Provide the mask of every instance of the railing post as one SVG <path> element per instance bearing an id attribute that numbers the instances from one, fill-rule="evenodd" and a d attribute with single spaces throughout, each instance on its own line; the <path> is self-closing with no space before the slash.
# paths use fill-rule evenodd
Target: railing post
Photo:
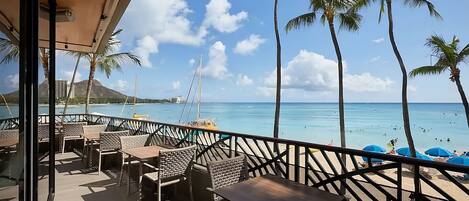
<path id="1" fill-rule="evenodd" d="M 397 172 L 397 199 L 398 201 L 402 200 L 402 163 L 399 163 L 398 169 Z"/>
<path id="2" fill-rule="evenodd" d="M 419 165 L 415 165 L 414 168 L 414 199 L 416 200 L 420 200 L 421 195 L 420 176 Z"/>

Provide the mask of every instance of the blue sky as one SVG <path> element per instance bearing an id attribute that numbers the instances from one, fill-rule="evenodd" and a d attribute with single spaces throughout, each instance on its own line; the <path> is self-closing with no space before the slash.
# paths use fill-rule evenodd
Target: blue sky
<path id="1" fill-rule="evenodd" d="M 199 57 L 203 57 L 203 101 L 274 101 L 275 39 L 273 29 L 273 0 L 261 0 L 252 1 L 244 0 L 210 0 L 198 1 L 176 0 L 133 0 L 118 26 L 125 30 L 119 37 L 122 42 L 121 51 L 130 51 L 142 56 L 145 66 L 140 68 L 130 64 L 124 66 L 121 72 L 115 71 L 109 80 L 99 71 L 95 77 L 105 85 L 128 94 L 134 94 L 134 79 L 138 76 L 138 96 L 149 98 L 166 98 L 186 94 Z M 336 59 L 328 29 L 319 24 L 286 34 L 283 28 L 287 21 L 293 17 L 308 11 L 308 1 L 304 0 L 291 1 L 279 0 L 279 24 L 281 28 L 282 60 L 284 79 L 283 101 L 322 102 L 333 102 L 337 101 Z M 345 99 L 349 102 L 399 102 L 400 96 L 401 74 L 388 40 L 386 20 L 378 24 L 378 6 L 374 5 L 361 11 L 363 18 L 360 31 L 356 32 L 339 31 L 338 36 L 346 66 L 345 81 Z M 469 43 L 469 29 L 467 25 L 469 2 L 464 0 L 433 1 L 444 20 L 432 19 L 425 8 L 410 8 L 403 6 L 402 1 L 395 1 L 394 6 L 395 36 L 408 69 L 430 64 L 430 50 L 424 46 L 425 39 L 432 34 L 439 34 L 449 40 L 455 34 L 461 39 L 461 46 Z M 409 81 L 409 99 L 413 102 L 461 102 L 456 88 L 448 79 L 449 75 L 421 77 Z M 16 85 L 17 64 L 2 64 L 1 83 L 0 92 L 12 91 Z M 57 61 L 59 78 L 69 79 L 74 65 L 75 59 L 60 52 Z M 88 74 L 86 62 L 80 62 L 79 79 L 87 79 Z M 460 65 L 462 69 L 462 85 L 469 87 L 469 81 L 465 76 L 468 65 Z"/>

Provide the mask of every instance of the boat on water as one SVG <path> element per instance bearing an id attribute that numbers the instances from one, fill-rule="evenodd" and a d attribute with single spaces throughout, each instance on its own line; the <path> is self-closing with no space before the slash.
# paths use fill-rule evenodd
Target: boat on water
<path id="1" fill-rule="evenodd" d="M 132 114 L 132 119 L 139 120 L 150 120 L 149 115 L 143 114 L 139 114 L 136 112 L 137 100 L 137 75 L 135 78 L 134 88 L 134 92 L 133 103 L 131 103 L 132 107 L 133 115 Z M 127 105 L 129 96 L 127 96 L 122 109 L 121 112 L 121 117 L 123 113 L 126 105 Z"/>
<path id="2" fill-rule="evenodd" d="M 214 119 L 206 118 L 201 118 L 201 110 L 200 108 L 202 96 L 202 70 L 201 72 L 202 64 L 202 57 L 200 57 L 199 61 L 199 65 L 195 72 L 193 77 L 191 83 L 187 96 L 179 122 L 181 123 L 182 117 L 183 117 L 185 112 L 186 106 L 189 101 L 188 101 L 191 96 L 191 93 L 193 88 L 197 88 L 197 93 L 193 93 L 192 96 L 192 101 L 189 109 L 186 115 L 190 115 L 190 111 L 192 107 L 193 104 L 194 106 L 194 100 L 196 97 L 197 101 L 197 108 L 196 117 L 194 120 L 188 121 L 185 122 L 184 125 L 191 127 L 206 129 L 211 130 L 218 130 L 217 124 L 216 123 Z M 194 87 L 194 83 L 196 76 L 197 78 L 197 83 Z"/>

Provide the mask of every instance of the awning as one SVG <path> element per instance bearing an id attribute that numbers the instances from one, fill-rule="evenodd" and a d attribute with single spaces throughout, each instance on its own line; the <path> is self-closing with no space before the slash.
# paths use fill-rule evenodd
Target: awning
<path id="1" fill-rule="evenodd" d="M 57 0 L 56 46 L 57 49 L 64 50 L 84 52 L 100 52 L 111 35 L 131 0 Z M 19 42 L 19 0 L 0 0 L 0 30 L 11 40 L 15 43 Z M 48 26 L 48 0 L 40 0 L 41 4 L 40 9 L 39 32 L 39 47 L 48 48 L 49 41 Z"/>

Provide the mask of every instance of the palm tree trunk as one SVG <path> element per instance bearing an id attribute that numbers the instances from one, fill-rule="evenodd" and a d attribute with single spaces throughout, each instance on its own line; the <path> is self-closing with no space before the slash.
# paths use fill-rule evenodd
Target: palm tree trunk
<path id="1" fill-rule="evenodd" d="M 88 79 L 86 95 L 85 113 L 86 114 L 90 113 L 89 112 L 89 108 L 90 96 L 92 86 L 92 82 L 94 78 L 95 68 L 96 66 L 92 64 L 90 67 L 89 79 Z"/>
<path id="2" fill-rule="evenodd" d="M 336 54 L 338 62 L 338 70 L 339 92 L 339 115 L 340 135 L 341 147 L 346 148 L 345 126 L 344 104 L 343 85 L 343 68 L 342 57 L 333 22 L 332 20 L 328 20 L 329 24 L 329 27 Z M 345 194 L 345 186 L 342 184 L 346 182 L 342 180 L 340 190 L 341 194 Z M 341 161 L 342 159 L 344 165 L 346 165 L 346 154 L 342 154 L 341 157 Z M 346 172 L 344 171 L 346 170 L 342 169 L 342 173 Z"/>
<path id="3" fill-rule="evenodd" d="M 388 32 L 391 44 L 395 55 L 398 61 L 402 74 L 402 103 L 403 119 L 404 129 L 410 152 L 411 157 L 416 157 L 416 152 L 413 139 L 411 132 L 410 125 L 410 121 L 408 108 L 407 91 L 407 73 L 406 68 L 395 41 L 393 30 L 392 4 L 391 0 L 386 0 L 387 7 L 388 13 L 388 19 L 389 27 Z"/>
<path id="4" fill-rule="evenodd" d="M 66 114 L 67 110 L 70 97 L 73 86 L 74 85 L 75 77 L 79 63 L 81 58 L 81 54 L 80 54 L 77 59 L 76 63 L 72 77 L 70 84 L 70 87 L 68 91 L 66 99 L 64 108 L 63 113 L 64 114 Z"/>
<path id="5" fill-rule="evenodd" d="M 40 58 L 44 73 L 45 82 L 44 83 L 48 84 L 49 70 L 49 58 L 48 54 L 45 49 L 46 48 L 40 48 Z"/>
<path id="6" fill-rule="evenodd" d="M 455 78 L 455 82 L 457 86 L 459 94 L 460 94 L 463 105 L 465 109 L 466 119 L 469 128 L 469 105 L 464 91 L 462 85 L 460 81 L 460 77 L 458 76 L 456 77 Z"/>
<path id="7" fill-rule="evenodd" d="M 277 75 L 276 86 L 276 99 L 275 108 L 274 125 L 273 134 L 274 138 L 278 138 L 279 137 L 278 132 L 279 134 L 279 120 L 280 112 L 281 90 L 281 47 L 279 34 L 278 27 L 277 14 L 278 4 L 278 0 L 274 0 L 274 27 L 276 39 L 276 71 Z"/>

